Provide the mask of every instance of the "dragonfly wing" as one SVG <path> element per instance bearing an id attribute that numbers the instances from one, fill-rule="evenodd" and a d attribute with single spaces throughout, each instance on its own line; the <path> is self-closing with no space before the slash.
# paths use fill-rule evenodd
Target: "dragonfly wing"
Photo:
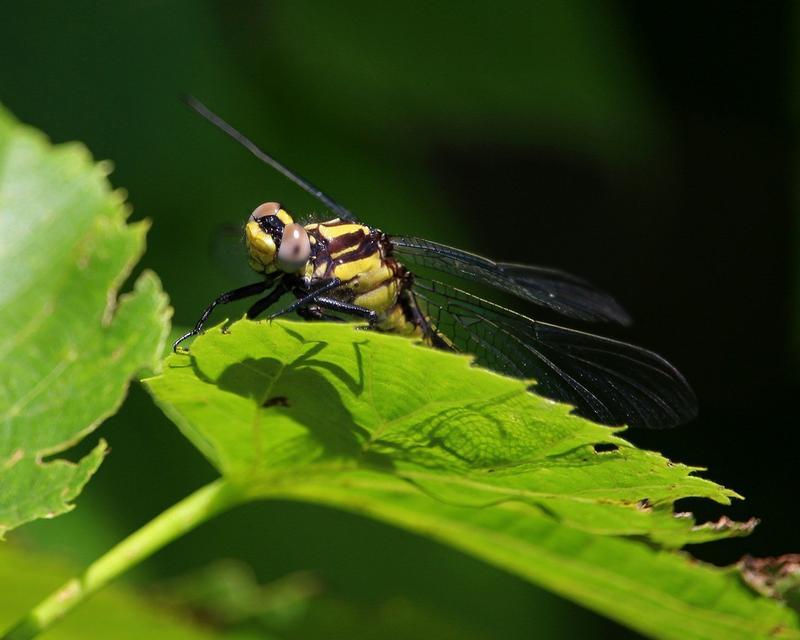
<path id="1" fill-rule="evenodd" d="M 444 335 L 455 350 L 474 354 L 478 364 L 515 377 L 536 379 L 537 394 L 574 405 L 578 414 L 604 424 L 654 428 L 666 428 L 687 422 L 697 414 L 697 404 L 694 394 L 681 374 L 665 360 L 653 352 L 619 341 L 534 320 L 444 283 L 417 277 L 412 291 L 419 307 L 429 320 L 434 331 Z"/>
<path id="2" fill-rule="evenodd" d="M 630 324 L 630 317 L 613 297 L 596 289 L 584 280 L 558 270 L 531 266 L 496 262 L 474 254 L 419 238 L 390 236 L 396 258 L 411 268 L 443 273 L 467 280 L 479 282 L 509 293 L 567 316 L 586 321 L 611 321 L 626 325 Z"/>

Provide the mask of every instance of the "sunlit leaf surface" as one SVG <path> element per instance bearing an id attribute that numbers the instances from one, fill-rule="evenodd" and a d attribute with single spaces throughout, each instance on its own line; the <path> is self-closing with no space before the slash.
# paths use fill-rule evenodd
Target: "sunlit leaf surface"
<path id="1" fill-rule="evenodd" d="M 93 163 L 86 149 L 77 143 L 52 147 L 39 132 L 22 125 L 0 107 L 0 324 L 4 328 L 0 335 L 0 533 L 36 518 L 52 517 L 71 509 L 71 503 L 102 461 L 106 448 L 102 441 L 76 463 L 61 459 L 43 460 L 75 445 L 117 409 L 134 372 L 154 365 L 168 326 L 166 299 L 154 274 L 146 272 L 137 279 L 133 292 L 117 297 L 117 291 L 143 252 L 146 223 L 125 224 L 128 211 L 121 193 L 112 191 L 106 177 L 110 167 Z"/>
<path id="2" fill-rule="evenodd" d="M 222 474 L 239 487 L 247 499 L 274 498 L 295 499 L 330 505 L 384 520 L 462 549 L 653 636 L 683 638 L 752 638 L 776 629 L 791 636 L 795 616 L 779 604 L 756 596 L 731 572 L 696 563 L 670 547 L 748 532 L 748 526 L 697 527 L 689 515 L 674 516 L 673 501 L 686 497 L 704 497 L 726 504 L 735 494 L 658 455 L 632 447 L 613 430 L 570 415 L 570 409 L 527 392 L 525 383 L 470 366 L 469 359 L 418 346 L 404 339 L 339 325 L 241 322 L 232 325 L 227 334 L 216 328 L 193 342 L 190 355 L 170 355 L 163 374 L 146 382 L 157 403 Z"/>

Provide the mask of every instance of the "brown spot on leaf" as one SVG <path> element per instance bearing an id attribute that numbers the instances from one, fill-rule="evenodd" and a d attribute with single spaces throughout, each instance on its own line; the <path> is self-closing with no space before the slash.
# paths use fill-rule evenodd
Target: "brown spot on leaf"
<path id="1" fill-rule="evenodd" d="M 722 516 L 719 520 L 704 523 L 693 528 L 699 530 L 705 529 L 719 532 L 734 531 L 740 535 L 749 535 L 760 522 L 757 518 L 751 518 L 744 522 L 738 522 L 731 519 L 726 516 Z"/>
<path id="2" fill-rule="evenodd" d="M 4 463 L 3 468 L 7 470 L 11 468 L 21 460 L 24 456 L 24 449 L 16 449 L 9 459 Z"/>
<path id="3" fill-rule="evenodd" d="M 795 553 L 776 557 L 758 558 L 750 556 L 744 556 L 737 564 L 744 582 L 760 594 L 785 602 L 795 610 L 800 611 L 800 554 Z"/>

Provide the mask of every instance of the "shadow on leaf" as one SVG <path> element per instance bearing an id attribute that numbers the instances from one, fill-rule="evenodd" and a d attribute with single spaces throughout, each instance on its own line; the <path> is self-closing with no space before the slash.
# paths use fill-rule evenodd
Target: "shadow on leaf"
<path id="1" fill-rule="evenodd" d="M 300 457 L 307 459 L 313 450 L 313 459 L 364 458 L 364 444 L 369 436 L 368 431 L 357 424 L 343 403 L 338 390 L 329 380 L 332 374 L 345 384 L 349 391 L 357 395 L 363 392 L 363 371 L 360 365 L 357 379 L 336 364 L 314 358 L 328 345 L 320 341 L 288 364 L 272 357 L 249 358 L 229 364 L 216 379 L 210 379 L 202 370 L 196 359 L 192 359 L 195 372 L 200 378 L 226 392 L 233 393 L 252 401 L 255 414 L 253 422 L 253 452 L 266 453 L 268 448 L 270 461 L 298 462 Z M 304 428 L 305 436 L 281 437 L 276 419 L 281 416 Z M 375 462 L 378 456 L 369 451 L 370 462 Z"/>

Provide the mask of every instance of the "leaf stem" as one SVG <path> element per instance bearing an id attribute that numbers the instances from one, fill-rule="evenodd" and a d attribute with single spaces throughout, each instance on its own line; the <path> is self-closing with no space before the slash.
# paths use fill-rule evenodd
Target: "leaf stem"
<path id="1" fill-rule="evenodd" d="M 199 489 L 162 513 L 118 544 L 90 565 L 81 575 L 70 580 L 38 604 L 22 619 L 2 636 L 2 640 L 23 640 L 31 638 L 43 631 L 105 585 L 161 548 L 216 515 L 238 503 L 242 495 L 223 480 L 219 479 Z"/>

